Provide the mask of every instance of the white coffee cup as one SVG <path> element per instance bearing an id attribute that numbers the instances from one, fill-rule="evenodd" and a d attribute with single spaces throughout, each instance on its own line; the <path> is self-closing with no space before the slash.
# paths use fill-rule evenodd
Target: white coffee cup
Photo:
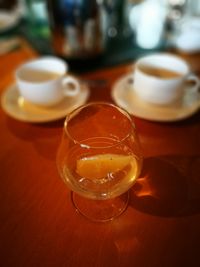
<path id="1" fill-rule="evenodd" d="M 189 66 L 184 60 L 179 57 L 169 53 L 159 53 L 155 54 L 152 54 L 139 59 L 135 64 L 133 76 L 134 80 L 133 87 L 134 92 L 143 100 L 150 103 L 157 104 L 170 104 L 175 102 L 183 97 L 186 90 L 190 90 L 191 93 L 197 93 L 200 85 L 200 81 L 197 76 L 191 73 Z M 188 85 L 189 82 L 192 82 L 193 86 Z"/>
<path id="2" fill-rule="evenodd" d="M 80 91 L 80 85 L 77 79 L 67 74 L 68 70 L 68 64 L 64 61 L 56 57 L 52 56 L 45 56 L 40 58 L 32 60 L 26 63 L 21 65 L 16 71 L 16 80 L 18 89 L 21 96 L 26 100 L 34 104 L 44 106 L 50 106 L 54 105 L 58 103 L 66 97 L 73 97 L 77 95 Z"/>

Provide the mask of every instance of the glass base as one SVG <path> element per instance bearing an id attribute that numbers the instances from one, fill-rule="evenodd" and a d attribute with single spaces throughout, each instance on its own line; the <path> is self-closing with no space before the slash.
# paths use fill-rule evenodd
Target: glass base
<path id="1" fill-rule="evenodd" d="M 95 222 L 104 222 L 112 220 L 120 215 L 126 210 L 129 200 L 129 192 L 127 192 L 115 198 L 106 200 L 99 200 L 89 199 L 82 197 L 79 195 L 73 192 L 71 192 L 71 199 L 76 211 L 88 219 Z"/>

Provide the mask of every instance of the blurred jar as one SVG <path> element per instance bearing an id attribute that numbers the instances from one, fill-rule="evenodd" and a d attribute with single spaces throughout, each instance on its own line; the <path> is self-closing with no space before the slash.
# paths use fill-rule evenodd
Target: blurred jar
<path id="1" fill-rule="evenodd" d="M 107 33 L 108 37 L 114 38 L 115 37 L 121 33 L 123 29 L 124 17 L 123 18 L 124 12 L 124 0 L 104 0 L 104 6 L 108 16 L 107 17 L 107 25 L 108 23 Z"/>
<path id="2" fill-rule="evenodd" d="M 104 51 L 106 41 L 105 34 L 106 23 L 105 17 L 105 13 L 103 8 L 102 1 L 98 0 L 48 0 L 48 9 L 49 17 L 52 39 L 53 48 L 55 53 L 60 56 L 68 58 L 77 59 L 81 59 L 94 57 L 100 54 Z"/>
<path id="3" fill-rule="evenodd" d="M 30 34 L 36 37 L 47 38 L 48 38 L 50 33 L 49 28 L 48 15 L 47 8 L 47 4 L 46 0 L 25 0 L 26 2 L 26 13 L 27 11 L 26 18 L 27 22 L 28 20 L 30 31 L 29 35 Z"/>
<path id="4" fill-rule="evenodd" d="M 162 44 L 164 40 L 166 18 L 167 16 L 167 9 L 165 0 L 153 0 L 137 1 L 133 1 L 129 0 L 132 2 L 136 2 L 130 10 L 129 15 L 129 22 L 131 27 L 135 34 L 136 44 L 140 47 L 146 49 L 152 49 L 159 48 Z"/>
<path id="5" fill-rule="evenodd" d="M 168 0 L 169 6 L 168 22 L 171 27 L 170 44 L 172 47 L 177 49 L 185 53 L 195 53 L 200 51 L 200 0 L 178 0 L 174 1 L 172 0 Z"/>

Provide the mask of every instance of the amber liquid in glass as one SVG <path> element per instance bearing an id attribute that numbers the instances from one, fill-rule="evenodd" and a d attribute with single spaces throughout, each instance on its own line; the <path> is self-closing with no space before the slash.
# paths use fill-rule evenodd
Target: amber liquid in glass
<path id="1" fill-rule="evenodd" d="M 127 191 L 132 185 L 134 183 L 140 172 L 141 166 L 141 159 L 134 154 L 135 146 L 135 136 L 133 132 L 123 139 L 124 133 L 124 126 L 128 121 L 123 114 L 119 114 L 115 109 L 108 107 L 110 108 L 91 110 L 78 114 L 78 117 L 72 118 L 68 123 L 68 136 L 72 135 L 76 137 L 76 141 L 70 140 L 70 138 L 64 138 L 65 146 L 64 152 L 65 156 L 62 160 L 62 165 L 61 174 L 62 178 L 74 192 L 85 197 L 95 199 L 107 199 L 116 197 Z M 113 117 L 113 123 L 108 120 L 108 115 Z M 90 138 L 86 138 L 89 131 L 90 131 Z M 108 135 L 105 133 L 111 133 Z"/>

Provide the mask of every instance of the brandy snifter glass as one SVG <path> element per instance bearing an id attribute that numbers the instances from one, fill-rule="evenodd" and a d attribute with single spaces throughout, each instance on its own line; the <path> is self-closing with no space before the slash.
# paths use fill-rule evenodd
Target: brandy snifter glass
<path id="1" fill-rule="evenodd" d="M 111 220 L 124 212 L 128 204 L 129 196 L 129 190 L 135 182 L 140 173 L 142 165 L 142 158 L 139 140 L 137 135 L 135 126 L 132 119 L 128 113 L 122 109 L 112 104 L 98 102 L 84 105 L 76 109 L 67 116 L 65 121 L 62 139 L 57 154 L 57 165 L 60 176 L 66 184 L 71 190 L 71 194 L 72 202 L 78 212 L 93 221 L 106 221 Z"/>

